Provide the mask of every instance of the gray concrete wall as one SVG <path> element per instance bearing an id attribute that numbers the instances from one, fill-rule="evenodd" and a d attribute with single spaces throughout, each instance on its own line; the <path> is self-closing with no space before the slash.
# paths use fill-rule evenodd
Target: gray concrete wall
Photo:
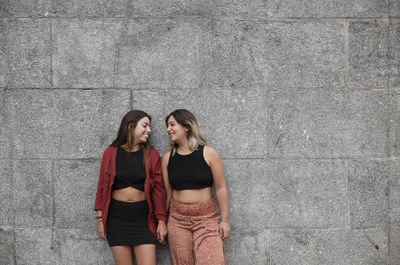
<path id="1" fill-rule="evenodd" d="M 166 152 L 168 142 L 163 119 L 173 109 L 184 107 L 195 112 L 209 140 L 223 157 L 231 200 L 232 236 L 226 242 L 227 264 L 309 265 L 400 265 L 400 0 L 253 0 L 249 1 L 177 0 L 75 0 L 71 1 L 49 0 L 25 1 L 0 0 L 0 264 L 113 264 L 108 245 L 97 237 L 93 207 L 100 160 L 103 151 L 115 136 L 121 117 L 132 108 L 145 110 L 153 116 L 153 143 L 160 152 Z M 157 264 L 170 264 L 167 247 L 159 247 Z"/>

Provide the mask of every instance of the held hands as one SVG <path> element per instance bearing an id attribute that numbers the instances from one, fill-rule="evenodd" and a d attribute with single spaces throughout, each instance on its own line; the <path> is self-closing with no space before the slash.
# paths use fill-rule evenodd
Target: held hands
<path id="1" fill-rule="evenodd" d="M 102 222 L 98 222 L 97 225 L 97 231 L 98 235 L 101 239 L 106 240 L 106 234 L 105 236 L 104 226 Z"/>
<path id="2" fill-rule="evenodd" d="M 220 235 L 223 240 L 229 237 L 231 229 L 230 226 L 229 222 L 224 220 L 220 220 Z"/>
<path id="3" fill-rule="evenodd" d="M 167 227 L 165 221 L 161 220 L 158 220 L 157 233 L 157 239 L 161 244 L 165 244 L 165 238 L 167 234 Z"/>

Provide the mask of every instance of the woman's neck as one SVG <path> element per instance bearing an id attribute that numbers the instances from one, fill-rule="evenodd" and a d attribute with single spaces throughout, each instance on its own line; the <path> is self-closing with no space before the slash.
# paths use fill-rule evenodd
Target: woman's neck
<path id="1" fill-rule="evenodd" d="M 187 154 L 192 152 L 192 151 L 189 146 L 189 142 L 186 138 L 181 141 L 176 143 L 178 145 L 177 147 L 177 151 L 181 154 Z"/>

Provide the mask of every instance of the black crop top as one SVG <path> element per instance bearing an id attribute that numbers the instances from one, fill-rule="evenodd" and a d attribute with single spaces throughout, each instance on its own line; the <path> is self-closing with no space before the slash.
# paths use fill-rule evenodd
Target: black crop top
<path id="1" fill-rule="evenodd" d="M 116 174 L 113 189 L 115 190 L 122 189 L 128 187 L 132 187 L 142 191 L 144 191 L 145 173 L 145 169 L 143 161 L 143 152 L 141 148 L 139 151 L 133 152 L 129 152 L 119 147 L 118 148 L 116 158 Z"/>
<path id="2" fill-rule="evenodd" d="M 168 167 L 168 177 L 171 187 L 175 190 L 197 189 L 201 189 L 207 187 L 211 187 L 213 184 L 213 177 L 210 166 L 206 162 L 204 158 L 203 152 L 204 146 L 199 145 L 197 149 L 193 152 L 187 155 L 181 155 L 176 152 L 172 157 L 172 150 L 169 158 Z"/>

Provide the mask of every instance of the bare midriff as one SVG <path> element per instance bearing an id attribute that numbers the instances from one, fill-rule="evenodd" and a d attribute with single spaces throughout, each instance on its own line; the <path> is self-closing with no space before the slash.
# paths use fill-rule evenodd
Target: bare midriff
<path id="1" fill-rule="evenodd" d="M 206 202 L 212 199 L 211 191 L 211 187 L 208 187 L 201 189 L 186 190 L 182 190 L 176 191 L 178 190 L 173 190 L 173 192 L 172 196 L 175 201 L 186 203 Z"/>
<path id="2" fill-rule="evenodd" d="M 127 202 L 136 202 L 145 200 L 145 194 L 144 192 L 132 187 L 128 187 L 126 188 L 115 190 L 112 193 L 112 198 L 115 200 Z"/>

